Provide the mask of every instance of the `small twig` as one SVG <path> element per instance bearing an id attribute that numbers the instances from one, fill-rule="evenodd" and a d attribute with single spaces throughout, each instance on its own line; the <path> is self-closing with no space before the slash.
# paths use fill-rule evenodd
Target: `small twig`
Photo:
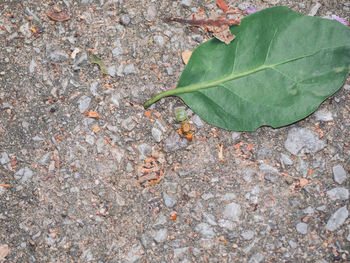
<path id="1" fill-rule="evenodd" d="M 238 24 L 236 25 L 240 24 L 240 21 L 235 19 L 221 19 L 217 20 L 209 19 L 201 19 L 197 20 L 193 19 L 171 18 L 165 18 L 165 21 L 170 22 L 176 22 L 184 24 L 189 24 L 195 26 L 212 26 L 219 27 L 225 25 L 232 26 L 230 25 Z"/>

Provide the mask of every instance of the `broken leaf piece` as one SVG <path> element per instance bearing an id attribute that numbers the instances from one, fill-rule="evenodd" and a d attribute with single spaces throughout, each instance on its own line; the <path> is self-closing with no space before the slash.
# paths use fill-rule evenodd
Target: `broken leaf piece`
<path id="1" fill-rule="evenodd" d="M 88 110 L 84 112 L 84 115 L 90 118 L 99 118 L 101 117 L 98 113 L 93 111 L 88 111 Z"/>
<path id="2" fill-rule="evenodd" d="M 224 0 L 217 0 L 216 3 L 220 9 L 224 12 L 227 12 L 228 8 L 228 7 Z"/>
<path id="3" fill-rule="evenodd" d="M 95 64 L 98 64 L 102 73 L 106 75 L 109 75 L 108 70 L 105 64 L 97 55 L 93 54 L 90 57 L 90 61 Z"/>
<path id="4" fill-rule="evenodd" d="M 54 12 L 49 12 L 47 15 L 49 18 L 55 21 L 60 22 L 66 21 L 70 19 L 71 18 L 69 13 L 65 12 L 58 12 L 60 13 Z"/>
<path id="5" fill-rule="evenodd" d="M 186 51 L 182 53 L 182 59 L 185 65 L 187 65 L 188 62 L 191 56 L 192 52 L 193 51 Z"/>

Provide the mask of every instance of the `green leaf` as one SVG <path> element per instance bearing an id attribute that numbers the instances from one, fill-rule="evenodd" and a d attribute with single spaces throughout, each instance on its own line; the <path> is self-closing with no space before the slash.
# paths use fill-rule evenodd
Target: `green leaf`
<path id="1" fill-rule="evenodd" d="M 92 54 L 90 57 L 90 61 L 93 63 L 98 64 L 102 73 L 106 75 L 109 75 L 107 68 L 105 64 L 102 60 L 102 59 L 97 56 L 98 55 Z"/>
<path id="2" fill-rule="evenodd" d="M 350 69 L 350 31 L 347 27 L 336 21 L 303 15 L 290 10 L 285 7 L 273 7 L 253 14 L 242 19 L 240 26 L 231 28 L 232 33 L 236 35 L 236 39 L 227 45 L 215 39 L 211 39 L 198 47 L 193 53 L 189 62 L 183 72 L 176 88 L 157 95 L 145 103 L 145 107 L 166 96 L 178 96 L 196 113 L 203 119 L 213 125 L 230 130 L 245 131 L 252 131 L 263 125 L 271 126 L 276 128 L 290 124 L 306 117 L 317 109 L 324 100 L 333 94 L 342 86 Z"/>

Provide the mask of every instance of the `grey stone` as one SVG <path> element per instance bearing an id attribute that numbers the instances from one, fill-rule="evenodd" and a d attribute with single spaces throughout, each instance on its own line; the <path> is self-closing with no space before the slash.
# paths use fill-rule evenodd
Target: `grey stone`
<path id="1" fill-rule="evenodd" d="M 169 66 L 167 67 L 166 68 L 167 74 L 170 76 L 172 76 L 174 73 L 173 67 Z"/>
<path id="2" fill-rule="evenodd" d="M 54 62 L 59 63 L 66 61 L 69 57 L 67 53 L 61 49 L 55 48 L 49 45 L 47 45 L 46 48 L 46 57 L 50 60 Z"/>
<path id="3" fill-rule="evenodd" d="M 123 71 L 124 73 L 124 74 L 128 75 L 137 73 L 136 72 L 136 68 L 135 70 L 134 64 L 130 63 L 132 64 L 129 64 L 125 66 Z"/>
<path id="4" fill-rule="evenodd" d="M 333 172 L 334 180 L 336 183 L 341 184 L 345 181 L 346 177 L 346 172 L 342 165 L 337 165 L 332 168 Z"/>
<path id="5" fill-rule="evenodd" d="M 130 17 L 126 14 L 125 14 L 121 16 L 120 19 L 120 23 L 125 26 L 129 25 L 131 21 Z"/>
<path id="6" fill-rule="evenodd" d="M 267 164 L 264 163 L 260 165 L 259 168 L 260 172 L 264 174 L 270 173 L 271 174 L 279 174 L 278 170 L 275 168 Z"/>
<path id="7" fill-rule="evenodd" d="M 126 261 L 122 261 L 125 262 L 132 263 L 136 262 L 140 262 L 139 259 L 140 261 L 142 257 L 141 250 L 142 252 L 142 247 L 140 245 L 134 244 L 130 250 L 129 251 L 127 256 L 128 260 Z"/>
<path id="8" fill-rule="evenodd" d="M 166 241 L 168 236 L 168 234 L 167 229 L 163 228 L 164 229 L 161 229 L 155 232 L 152 236 L 154 240 L 158 243 L 162 243 Z"/>
<path id="9" fill-rule="evenodd" d="M 152 151 L 152 147 L 149 145 L 145 143 L 144 143 L 142 144 L 141 144 L 137 147 L 140 154 L 139 157 L 140 160 L 144 160 L 145 158 L 150 156 Z"/>
<path id="10" fill-rule="evenodd" d="M 182 0 L 181 3 L 182 6 L 187 7 L 187 8 L 191 6 L 192 0 Z"/>
<path id="11" fill-rule="evenodd" d="M 155 224 L 154 222 L 153 227 L 156 227 L 161 226 L 166 224 L 167 220 L 166 216 L 162 213 L 159 213 L 159 214 L 156 219 Z"/>
<path id="12" fill-rule="evenodd" d="M 308 229 L 308 225 L 306 223 L 302 222 L 301 222 L 297 224 L 296 227 L 297 232 L 304 235 L 307 234 Z"/>
<path id="13" fill-rule="evenodd" d="M 323 149 L 325 146 L 324 142 L 318 139 L 312 131 L 306 128 L 292 128 L 289 132 L 287 138 L 285 142 L 285 147 L 288 151 L 294 155 L 300 156 L 304 156 L 306 154 L 311 153 L 315 153 Z"/>
<path id="14" fill-rule="evenodd" d="M 344 206 L 340 208 L 333 214 L 332 214 L 328 221 L 326 226 L 326 230 L 330 231 L 334 231 L 335 230 L 343 224 L 347 218 L 349 214 L 349 213 L 346 206 Z"/>
<path id="15" fill-rule="evenodd" d="M 241 235 L 244 240 L 249 240 L 253 239 L 253 238 L 255 234 L 255 232 L 251 230 L 246 230 L 242 232 Z"/>
<path id="16" fill-rule="evenodd" d="M 107 67 L 107 72 L 111 77 L 115 77 L 116 73 L 116 66 L 114 65 L 110 65 L 112 66 Z"/>
<path id="17" fill-rule="evenodd" d="M 1 154 L 1 158 L 0 161 L 2 165 L 4 165 L 10 162 L 10 159 L 7 153 L 6 152 L 2 152 Z"/>
<path id="18" fill-rule="evenodd" d="M 97 151 L 98 153 L 102 153 L 104 148 L 105 139 L 101 137 L 97 139 L 96 142 Z"/>
<path id="19" fill-rule="evenodd" d="M 154 4 L 148 6 L 146 14 L 144 14 L 146 20 L 150 22 L 155 20 L 157 16 L 158 13 L 157 8 Z"/>
<path id="20" fill-rule="evenodd" d="M 29 66 L 29 72 L 32 73 L 33 73 L 38 64 L 36 62 L 34 59 L 32 59 Z"/>
<path id="21" fill-rule="evenodd" d="M 174 251 L 174 259 L 178 259 L 183 257 L 185 253 L 186 254 L 188 252 L 189 248 L 188 247 L 184 247 L 182 248 L 175 248 Z"/>
<path id="22" fill-rule="evenodd" d="M 151 131 L 152 135 L 154 140 L 159 143 L 161 140 L 162 142 L 163 137 L 162 132 L 160 129 L 153 127 Z"/>
<path id="23" fill-rule="evenodd" d="M 318 10 L 321 6 L 321 4 L 317 2 L 316 3 L 311 9 L 308 15 L 311 16 L 315 16 L 318 11 Z"/>
<path id="24" fill-rule="evenodd" d="M 163 193 L 163 197 L 164 203 L 167 207 L 171 208 L 175 206 L 177 204 L 177 200 L 176 198 L 171 196 L 166 193 Z"/>
<path id="25" fill-rule="evenodd" d="M 95 143 L 95 139 L 94 136 L 90 135 L 86 135 L 85 140 L 85 141 L 91 145 L 93 145 Z"/>
<path id="26" fill-rule="evenodd" d="M 18 171 L 17 171 L 15 175 L 15 179 L 19 180 L 23 183 L 27 182 L 27 181 L 31 180 L 32 176 L 33 176 L 33 172 L 27 167 L 23 167 L 25 168 L 22 168 Z"/>
<path id="27" fill-rule="evenodd" d="M 41 157 L 41 158 L 38 163 L 40 164 L 38 165 L 44 166 L 48 165 L 48 163 L 50 159 L 51 153 L 49 152 L 45 154 Z"/>
<path id="28" fill-rule="evenodd" d="M 241 11 L 245 11 L 246 9 L 250 7 L 251 3 L 249 2 L 245 2 L 238 4 L 237 8 L 238 7 Z"/>
<path id="29" fill-rule="evenodd" d="M 188 142 L 187 141 L 186 139 L 182 139 L 177 132 L 173 131 L 174 132 L 171 132 L 167 139 L 165 141 L 165 146 L 164 150 L 167 152 L 172 152 L 178 150 L 178 149 L 186 147 Z"/>
<path id="30" fill-rule="evenodd" d="M 327 192 L 328 197 L 332 200 L 345 200 L 349 199 L 349 190 L 344 188 L 334 188 L 328 191 Z"/>
<path id="31" fill-rule="evenodd" d="M 239 221 L 239 218 L 241 214 L 241 206 L 238 204 L 234 202 L 231 203 L 227 205 L 226 206 L 223 213 L 224 218 L 229 219 L 233 221 Z"/>
<path id="32" fill-rule="evenodd" d="M 158 35 L 157 35 L 153 37 L 154 41 L 158 46 L 163 47 L 165 43 L 164 38 L 162 36 Z"/>
<path id="33" fill-rule="evenodd" d="M 230 201 L 235 199 L 236 197 L 235 193 L 227 193 L 223 195 L 220 199 L 220 201 Z"/>
<path id="34" fill-rule="evenodd" d="M 80 112 L 83 113 L 87 110 L 88 110 L 89 106 L 90 106 L 91 98 L 84 95 L 78 100 L 78 107 Z"/>
<path id="35" fill-rule="evenodd" d="M 303 210 L 303 213 L 310 215 L 314 214 L 314 209 L 310 206 L 306 208 Z"/>
<path id="36" fill-rule="evenodd" d="M 199 116 L 195 114 L 192 118 L 193 123 L 199 128 L 203 126 L 204 124 L 202 120 Z"/>
<path id="37" fill-rule="evenodd" d="M 241 134 L 240 132 L 232 132 L 231 136 L 232 140 L 233 143 L 240 138 Z"/>
<path id="38" fill-rule="evenodd" d="M 130 117 L 129 117 L 126 119 L 122 120 L 121 124 L 122 128 L 128 131 L 132 131 L 135 128 L 136 124 L 136 123 L 132 117 L 131 115 Z"/>
<path id="39" fill-rule="evenodd" d="M 31 32 L 29 28 L 29 23 L 24 23 L 26 24 L 21 25 L 19 29 L 19 33 L 20 31 L 24 37 L 29 38 L 30 38 L 32 34 L 31 33 Z"/>
<path id="40" fill-rule="evenodd" d="M 215 196 L 211 193 L 206 193 L 202 194 L 201 198 L 204 200 L 208 200 L 214 197 Z"/>
<path id="41" fill-rule="evenodd" d="M 248 262 L 249 263 L 258 263 L 263 262 L 264 258 L 264 256 L 260 253 L 259 252 L 251 256 Z"/>
<path id="42" fill-rule="evenodd" d="M 315 111 L 315 117 L 317 121 L 322 121 L 326 122 L 333 121 L 333 118 L 332 113 L 326 110 L 322 109 Z"/>
<path id="43" fill-rule="evenodd" d="M 76 67 L 78 66 L 86 60 L 88 59 L 88 56 L 86 52 L 83 52 L 77 60 L 75 61 L 74 66 Z"/>
<path id="44" fill-rule="evenodd" d="M 289 240 L 288 242 L 291 248 L 293 249 L 297 248 L 297 243 L 292 240 Z"/>
<path id="45" fill-rule="evenodd" d="M 248 184 L 249 183 L 252 181 L 252 177 L 255 173 L 255 171 L 251 169 L 246 169 L 248 170 L 244 170 L 243 175 L 244 182 L 245 180 Z"/>
<path id="46" fill-rule="evenodd" d="M 283 153 L 281 153 L 281 162 L 285 165 L 291 165 L 293 164 L 293 160 L 287 155 Z"/>
<path id="47" fill-rule="evenodd" d="M 215 222 L 215 217 L 213 215 L 206 212 L 203 212 L 203 216 L 206 221 L 211 225 L 213 226 L 217 225 L 216 220 Z"/>
<path id="48" fill-rule="evenodd" d="M 201 234 L 204 238 L 213 238 L 215 235 L 213 228 L 208 224 L 206 223 L 202 223 L 198 224 L 195 228 L 195 232 L 196 231 Z"/>
<path id="49" fill-rule="evenodd" d="M 119 102 L 120 98 L 120 94 L 118 93 L 113 93 L 110 98 L 111 103 L 116 107 L 119 107 L 120 103 Z"/>

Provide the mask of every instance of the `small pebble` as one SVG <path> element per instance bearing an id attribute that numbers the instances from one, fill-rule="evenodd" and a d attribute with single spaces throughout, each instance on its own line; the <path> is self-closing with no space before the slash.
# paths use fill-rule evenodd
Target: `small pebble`
<path id="1" fill-rule="evenodd" d="M 154 35 L 154 39 L 153 37 L 155 43 L 160 47 L 163 47 L 165 43 L 165 41 L 163 37 L 158 35 L 156 35 L 155 37 Z"/>
<path id="2" fill-rule="evenodd" d="M 208 238 L 213 238 L 215 235 L 213 228 L 208 224 L 206 223 L 202 223 L 198 224 L 195 228 L 195 232 L 196 231 L 202 235 L 203 237 Z"/>
<path id="3" fill-rule="evenodd" d="M 163 138 L 162 133 L 162 131 L 157 128 L 153 127 L 151 131 L 152 135 L 154 140 L 159 143 L 162 139 Z"/>
<path id="4" fill-rule="evenodd" d="M 292 128 L 289 132 L 287 138 L 285 142 L 285 147 L 288 151 L 294 155 L 300 156 L 304 156 L 306 154 L 311 153 L 315 153 L 321 150 L 326 146 L 323 141 L 319 140 L 312 131 L 306 128 Z"/>
<path id="5" fill-rule="evenodd" d="M 136 72 L 136 68 L 135 70 L 134 64 L 129 64 L 125 66 L 123 71 L 125 75 L 126 73 L 126 75 L 135 74 Z"/>
<path id="6" fill-rule="evenodd" d="M 156 18 L 158 13 L 157 8 L 155 5 L 149 5 L 147 9 L 147 11 L 145 15 L 144 15 L 146 20 L 150 22 L 154 21 Z"/>
<path id="7" fill-rule="evenodd" d="M 165 193 L 163 193 L 163 198 L 165 206 L 169 207 L 170 208 L 174 207 L 177 203 L 177 199 Z"/>
<path id="8" fill-rule="evenodd" d="M 318 110 L 317 112 L 316 110 L 315 117 L 317 121 L 322 121 L 326 122 L 333 121 L 333 118 L 332 113 L 326 110 Z"/>
<path id="9" fill-rule="evenodd" d="M 250 263 L 258 263 L 263 262 L 264 258 L 264 256 L 260 253 L 259 252 L 250 257 L 249 261 L 247 262 Z"/>
<path id="10" fill-rule="evenodd" d="M 231 203 L 227 205 L 226 206 L 223 213 L 224 218 L 229 219 L 233 221 L 239 221 L 239 218 L 241 214 L 241 206 L 238 204 L 234 202 Z"/>
<path id="11" fill-rule="evenodd" d="M 349 190 L 344 188 L 334 188 L 328 191 L 327 190 L 327 194 L 330 199 L 334 201 L 335 200 L 345 200 L 349 199 Z"/>
<path id="12" fill-rule="evenodd" d="M 120 19 L 120 23 L 125 26 L 129 25 L 131 21 L 130 17 L 126 14 L 125 14 L 121 16 Z"/>
<path id="13" fill-rule="evenodd" d="M 302 222 L 301 222 L 297 224 L 296 227 L 297 232 L 304 235 L 307 234 L 308 229 L 308 225 L 306 223 Z"/>
<path id="14" fill-rule="evenodd" d="M 287 155 L 283 153 L 281 153 L 281 162 L 286 165 L 291 165 L 293 164 L 293 160 Z"/>
<path id="15" fill-rule="evenodd" d="M 128 131 L 132 131 L 135 127 L 137 123 L 134 120 L 131 116 L 126 119 L 122 120 L 121 124 L 122 128 Z"/>
<path id="16" fill-rule="evenodd" d="M 346 172 L 342 165 L 337 165 L 332 168 L 333 172 L 334 180 L 336 183 L 341 184 L 345 181 L 346 177 Z"/>
<path id="17" fill-rule="evenodd" d="M 340 208 L 333 214 L 332 214 L 328 221 L 326 226 L 326 230 L 330 231 L 334 231 L 335 230 L 343 224 L 347 218 L 349 214 L 349 213 L 346 206 L 344 206 Z"/>
<path id="18" fill-rule="evenodd" d="M 79 110 L 82 114 L 83 113 L 88 109 L 91 101 L 91 98 L 84 95 L 78 100 L 78 104 Z"/>
<path id="19" fill-rule="evenodd" d="M 187 8 L 191 6 L 192 0 L 182 0 L 181 3 L 181 5 Z"/>
<path id="20" fill-rule="evenodd" d="M 168 236 L 168 234 L 167 229 L 163 228 L 165 229 L 161 229 L 154 233 L 153 236 L 152 236 L 154 240 L 158 243 L 162 243 L 166 241 Z"/>
<path id="21" fill-rule="evenodd" d="M 242 238 L 245 240 L 250 240 L 254 237 L 255 233 L 254 231 L 250 230 L 245 230 L 247 231 L 243 231 L 241 234 Z"/>

